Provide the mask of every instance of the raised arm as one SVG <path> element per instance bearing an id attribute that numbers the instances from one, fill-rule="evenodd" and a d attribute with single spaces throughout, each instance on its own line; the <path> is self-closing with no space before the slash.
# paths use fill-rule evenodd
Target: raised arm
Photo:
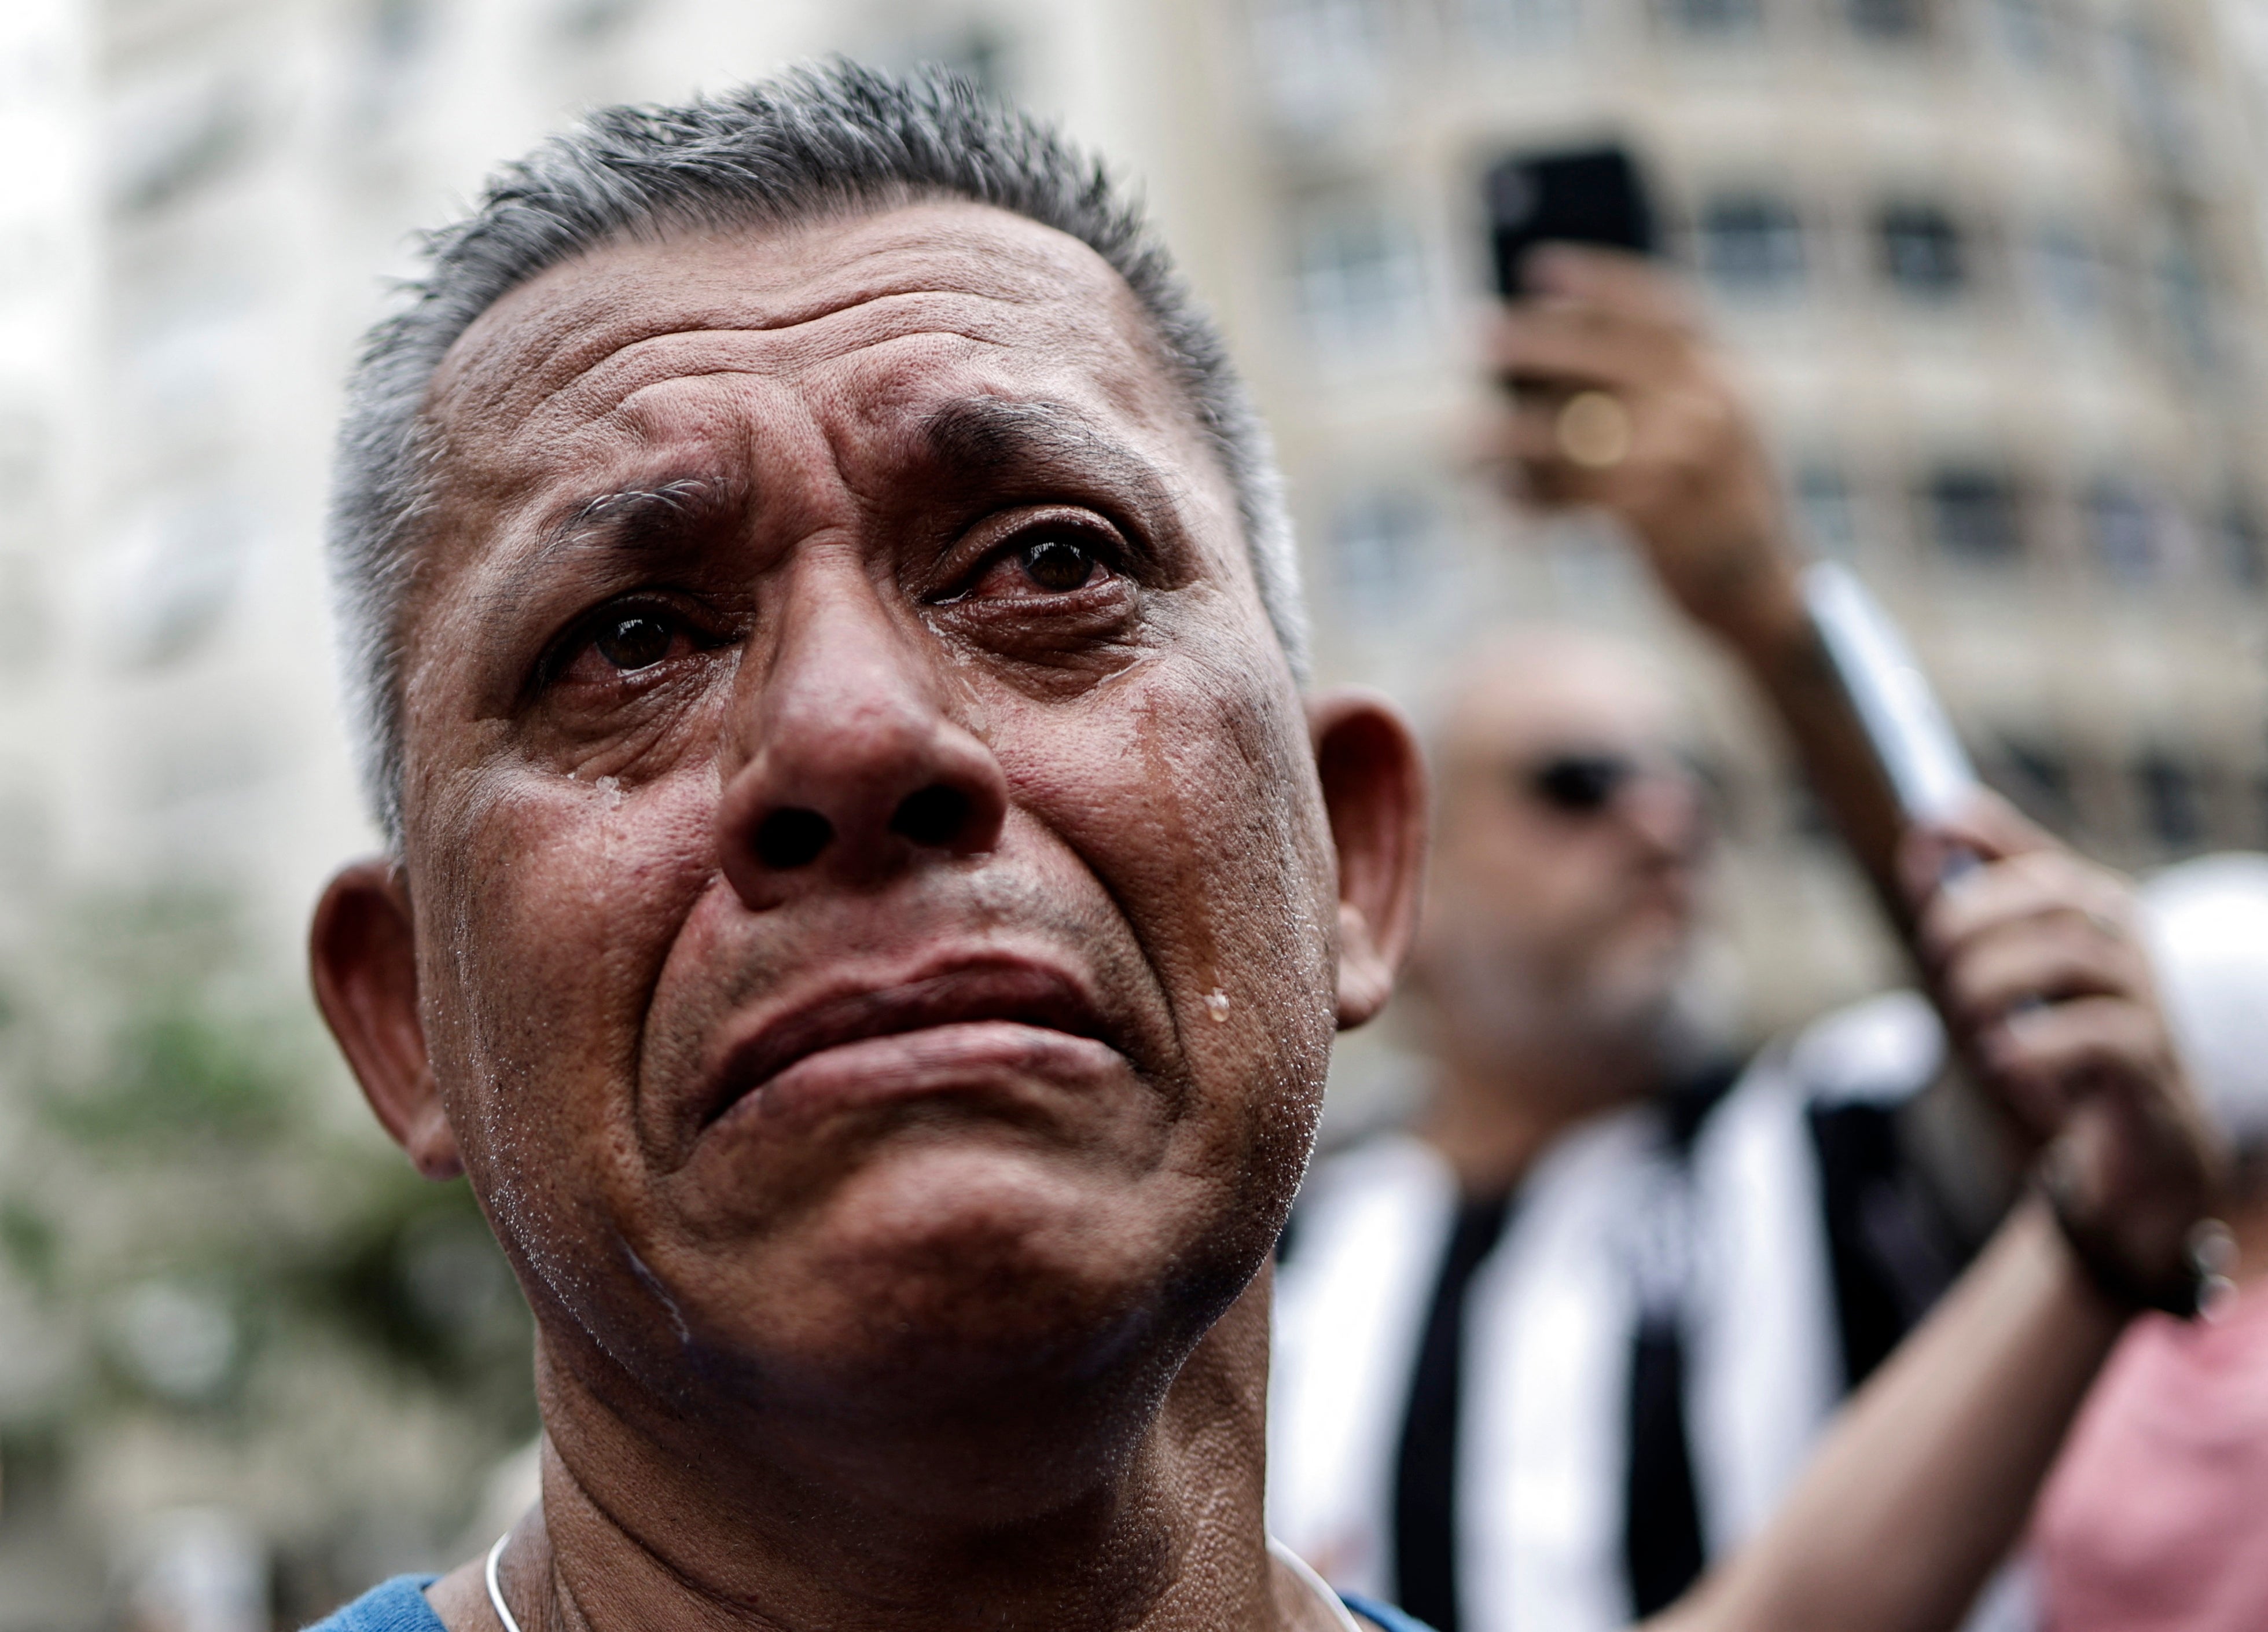
<path id="1" fill-rule="evenodd" d="M 2122 880 L 2072 856 L 1999 804 L 1985 804 L 1961 828 L 1909 845 L 1906 872 L 1916 880 L 1918 939 L 1941 1005 L 2013 1111 L 2044 1136 L 2038 1182 L 1941 1305 L 1845 1409 L 1773 1523 L 1659 1622 L 1679 1632 L 1910 1632 L 1955 1626 L 2021 1530 L 2068 1423 L 2128 1317 L 2146 1304 L 2176 1307 L 2199 1290 L 2199 1221 L 2209 1207 L 2215 1166 L 2211 1141 L 2182 1077 L 2139 947 L 2132 894 Z M 1930 887 L 1946 841 L 1989 859 L 1951 890 Z"/>
<path id="2" fill-rule="evenodd" d="M 2038 1142 L 2036 1184 L 1952 1293 L 1845 1408 L 1774 1522 L 1657 1622 L 1677 1632 L 1909 1632 L 1955 1626 L 2019 1533 L 2072 1417 L 2126 1320 L 2141 1305 L 2177 1304 L 2198 1285 L 2193 1242 L 2212 1200 L 2215 1158 L 2171 1046 L 2143 954 L 2126 882 L 2080 859 L 1994 800 L 1982 800 L 1970 820 L 1939 834 L 1906 834 L 1804 610 L 1780 491 L 1756 427 L 1675 279 L 1651 265 L 1612 254 L 1550 251 L 1530 271 L 1541 298 L 1506 310 L 1491 334 L 1492 366 L 1514 388 L 1498 430 L 1498 449 L 1528 498 L 1549 505 L 1593 504 L 1624 521 L 1672 599 L 1739 658 L 1783 721 L 1811 783 L 1907 939 L 1956 1046 L 1986 1089 Z M 1948 888 L 1937 883 L 1954 844 L 1984 864 Z"/>
<path id="3" fill-rule="evenodd" d="M 1784 725 L 1811 785 L 1902 931 L 1911 931 L 1909 900 L 1897 880 L 1898 828 L 1892 799 L 1813 629 L 1798 587 L 1800 554 L 1792 542 L 1777 475 L 1726 360 L 1711 346 L 1682 282 L 1656 266 L 1624 254 L 1553 246 L 1536 256 L 1528 277 L 1537 296 L 1501 311 L 1488 337 L 1491 365 L 1512 387 L 1492 446 L 1521 495 L 1546 506 L 1594 506 L 1622 519 L 1671 599 L 1742 662 Z"/>
<path id="4" fill-rule="evenodd" d="M 2065 1246 L 2044 1203 L 2034 1199 L 2017 1209 L 1955 1289 L 1846 1407 L 1771 1524 L 1650 1626 L 1665 1632 L 1911 1632 L 1955 1627 L 2019 1534 L 2073 1415 L 2124 1323 L 2124 1313 L 2095 1290 Z"/>

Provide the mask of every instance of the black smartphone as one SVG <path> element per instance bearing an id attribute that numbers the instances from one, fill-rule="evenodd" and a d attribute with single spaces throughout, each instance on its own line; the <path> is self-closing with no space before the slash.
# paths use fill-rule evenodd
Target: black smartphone
<path id="1" fill-rule="evenodd" d="M 1506 299 L 1525 293 L 1521 278 L 1522 262 L 1532 248 L 1550 241 L 1611 247 L 1648 256 L 1659 252 L 1658 226 L 1639 165 L 1632 154 L 1620 144 L 1605 144 L 1513 153 L 1490 167 L 1484 183 L 1497 289 Z"/>

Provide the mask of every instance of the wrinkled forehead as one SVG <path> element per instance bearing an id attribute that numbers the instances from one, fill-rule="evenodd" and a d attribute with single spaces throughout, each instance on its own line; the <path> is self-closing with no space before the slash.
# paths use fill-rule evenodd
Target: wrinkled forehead
<path id="1" fill-rule="evenodd" d="M 444 491 L 510 493 L 600 447 L 702 432 L 701 417 L 718 412 L 719 381 L 762 382 L 771 405 L 794 404 L 829 420 L 880 430 L 917 420 L 940 401 L 976 394 L 1047 401 L 1141 449 L 1184 483 L 1223 485 L 1138 303 L 1120 276 L 1088 246 L 1058 231 L 988 205 L 942 200 L 774 226 L 681 231 L 608 243 L 550 269 L 498 299 L 450 349 L 428 394 L 427 420 L 439 430 Z"/>

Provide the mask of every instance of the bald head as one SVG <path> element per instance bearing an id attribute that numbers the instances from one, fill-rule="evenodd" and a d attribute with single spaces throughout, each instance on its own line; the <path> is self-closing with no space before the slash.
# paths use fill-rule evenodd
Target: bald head
<path id="1" fill-rule="evenodd" d="M 1531 627 L 1497 635 L 1458 667 L 1437 714 L 1433 746 L 1439 798 L 1437 847 L 1415 979 L 1433 1016 L 1437 1047 L 1465 1055 L 1468 1067 L 1513 1075 L 1539 1052 L 1651 1049 L 1670 1015 L 1692 935 L 1695 871 L 1706 835 L 1696 786 L 1677 750 L 1687 736 L 1685 712 L 1665 673 L 1647 652 L 1602 636 L 1565 629 Z"/>
<path id="2" fill-rule="evenodd" d="M 1447 779 L 1475 758 L 1500 761 L 1506 751 L 1529 744 L 1586 739 L 1668 751 L 1686 735 L 1686 710 L 1655 658 L 1637 644 L 1594 631 L 1539 624 L 1497 632 L 1467 656 L 1453 671 L 1437 714 L 1434 746 L 1437 773 Z"/>

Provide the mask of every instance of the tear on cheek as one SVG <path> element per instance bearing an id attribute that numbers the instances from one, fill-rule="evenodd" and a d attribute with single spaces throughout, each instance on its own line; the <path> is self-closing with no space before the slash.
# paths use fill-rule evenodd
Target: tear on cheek
<path id="1" fill-rule="evenodd" d="M 692 1334 L 681 1310 L 659 1278 L 637 1251 L 617 1234 L 630 1268 L 638 1281 L 660 1305 L 681 1347 L 691 1347 Z"/>

